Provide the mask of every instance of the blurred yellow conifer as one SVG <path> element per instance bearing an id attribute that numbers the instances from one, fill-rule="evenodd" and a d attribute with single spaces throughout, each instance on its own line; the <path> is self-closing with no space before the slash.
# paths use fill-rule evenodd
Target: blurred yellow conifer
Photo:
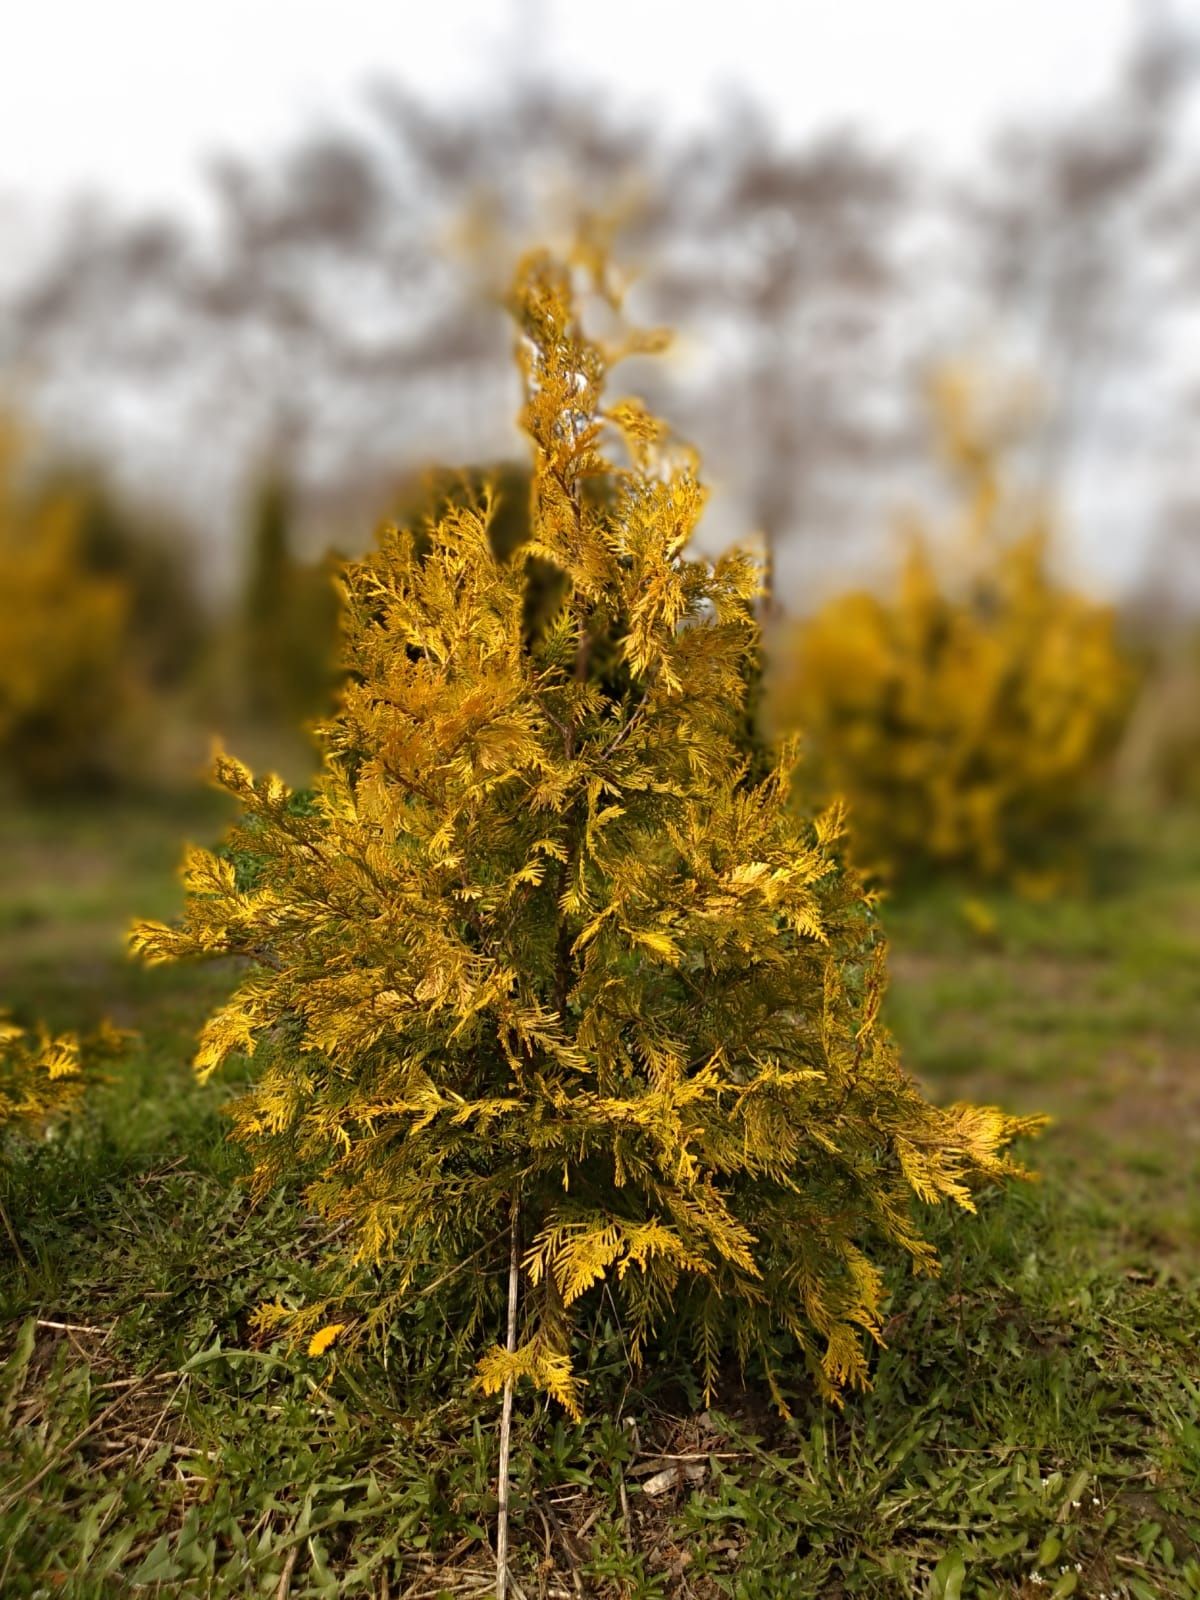
<path id="1" fill-rule="evenodd" d="M 130 692 L 125 637 L 130 595 L 121 580 L 91 573 L 81 557 L 80 534 L 85 502 L 70 490 L 34 498 L 21 483 L 22 444 L 16 427 L 0 423 L 0 772 L 6 782 L 33 789 L 61 787 L 111 775 L 120 760 L 119 737 L 127 722 Z"/>
<path id="2" fill-rule="evenodd" d="M 953 474 L 961 505 L 949 529 L 938 534 L 918 518 L 909 524 L 905 558 L 890 592 L 849 591 L 783 631 L 774 654 L 768 717 L 775 728 L 804 730 L 809 791 L 848 803 L 853 852 L 861 866 L 888 879 L 938 867 L 1024 882 L 1061 881 L 1078 867 L 1076 845 L 1106 759 L 1118 742 L 1130 705 L 1134 677 L 1117 639 L 1114 611 L 1059 581 L 1052 572 L 1052 526 L 1045 512 L 1016 493 L 1007 473 L 1005 426 L 983 419 L 974 389 L 961 370 L 949 369 L 934 384 L 936 441 Z"/>

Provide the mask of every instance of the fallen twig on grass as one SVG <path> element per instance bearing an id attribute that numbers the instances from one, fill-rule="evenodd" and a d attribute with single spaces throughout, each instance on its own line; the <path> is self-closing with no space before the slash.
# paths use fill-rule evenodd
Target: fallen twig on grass
<path id="1" fill-rule="evenodd" d="M 109 1380 L 94 1386 L 97 1392 L 105 1390 L 133 1387 L 149 1381 L 164 1383 L 180 1377 L 181 1373 L 177 1370 L 169 1370 L 164 1372 L 152 1375 L 148 1378 L 144 1375 L 130 1378 Z"/>
<path id="2" fill-rule="evenodd" d="M 294 1543 L 288 1553 L 276 1591 L 275 1600 L 286 1600 L 290 1590 L 292 1576 L 299 1554 L 300 1544 Z"/>
<path id="3" fill-rule="evenodd" d="M 112 1331 L 111 1326 L 107 1327 L 46 1319 L 36 1319 L 36 1327 L 67 1332 L 77 1332 L 109 1336 Z"/>
<path id="4" fill-rule="evenodd" d="M 567 1559 L 570 1576 L 577 1596 L 583 1596 L 584 1590 L 579 1570 L 583 1557 L 575 1535 L 566 1529 L 551 1503 L 547 1500 L 545 1511 L 539 1498 L 534 1497 L 532 1503 L 547 1532 L 547 1556 L 552 1559 L 552 1541 L 549 1527 L 552 1522 Z"/>
<path id="5" fill-rule="evenodd" d="M 188 1375 L 184 1373 L 179 1376 L 174 1390 L 157 1417 L 148 1437 L 144 1442 L 138 1457 L 139 1467 L 145 1459 L 157 1438 L 159 1430 L 186 1380 Z"/>

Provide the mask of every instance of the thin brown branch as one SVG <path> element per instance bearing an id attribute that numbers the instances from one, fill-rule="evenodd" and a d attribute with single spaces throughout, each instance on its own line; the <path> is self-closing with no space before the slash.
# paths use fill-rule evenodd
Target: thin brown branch
<path id="1" fill-rule="evenodd" d="M 509 1585 L 508 1558 L 509 1469 L 510 1463 L 512 1410 L 514 1383 L 510 1372 L 503 1391 L 498 1470 L 498 1510 L 496 1556 L 496 1600 L 506 1600 Z M 520 1207 L 519 1190 L 514 1188 L 511 1204 L 506 1349 L 510 1356 L 515 1353 L 517 1336 L 517 1311 L 519 1284 L 520 1238 Z"/>
<path id="2" fill-rule="evenodd" d="M 293 1543 L 289 1551 L 282 1570 L 275 1595 L 275 1600 L 287 1600 L 290 1590 L 292 1577 L 300 1549 L 299 1543 Z"/>
<path id="3" fill-rule="evenodd" d="M 0 1201 L 0 1219 L 12 1245 L 16 1259 L 23 1270 L 28 1270 L 28 1262 L 22 1251 L 16 1234 L 4 1205 Z"/>

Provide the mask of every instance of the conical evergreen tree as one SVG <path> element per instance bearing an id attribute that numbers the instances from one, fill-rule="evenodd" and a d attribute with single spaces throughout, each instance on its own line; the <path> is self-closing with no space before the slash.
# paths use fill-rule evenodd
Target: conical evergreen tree
<path id="1" fill-rule="evenodd" d="M 208 1074 L 232 1052 L 252 1053 L 260 1076 L 232 1111 L 261 1190 L 301 1171 L 316 1210 L 345 1229 L 355 1263 L 382 1266 L 380 1298 L 360 1320 L 316 1331 L 311 1348 L 385 1326 L 415 1288 L 460 1272 L 479 1309 L 494 1313 L 514 1236 L 520 1238 L 521 1316 L 511 1345 L 483 1355 L 480 1376 L 490 1390 L 525 1376 L 575 1411 L 581 1400 L 571 1358 L 571 1322 L 604 1282 L 635 1360 L 665 1327 L 684 1332 L 710 1390 L 725 1351 L 766 1366 L 799 1348 L 824 1394 L 866 1379 L 865 1341 L 879 1332 L 881 1275 L 867 1250 L 899 1246 L 920 1269 L 937 1265 L 913 1215 L 913 1198 L 971 1206 L 971 1181 L 1016 1170 L 1004 1151 L 1022 1125 L 992 1109 L 930 1106 L 904 1072 L 879 1018 L 884 948 L 858 881 L 838 863 L 838 814 L 800 821 L 789 803 L 790 751 L 760 780 L 746 755 L 746 684 L 758 645 L 756 565 L 737 552 L 710 563 L 686 553 L 704 501 L 694 461 L 636 401 L 602 402 L 610 353 L 582 333 L 568 269 L 540 254 L 525 262 L 514 297 L 533 459 L 531 535 L 505 562 L 488 542 L 489 500 L 449 507 L 421 553 L 411 531 L 387 530 L 375 555 L 345 570 L 347 683 L 336 715 L 321 732 L 323 770 L 310 797 L 222 758 L 218 778 L 245 808 L 225 854 L 190 852 L 183 925 L 141 925 L 134 946 L 152 960 L 239 955 L 253 968 L 203 1032 L 196 1066 Z M 536 635 L 525 624 L 529 562 L 549 562 L 564 576 L 561 601 Z M 314 1306 L 295 1323 L 308 1336 L 329 1313 Z"/>
<path id="2" fill-rule="evenodd" d="M 848 804 L 854 854 L 861 867 L 886 880 L 945 870 L 1043 891 L 1074 879 L 1102 778 L 1127 724 L 1137 678 L 1120 642 L 1115 612 L 1055 576 L 1053 522 L 1014 482 L 1007 430 L 988 420 L 964 374 L 948 368 L 934 388 L 935 440 L 952 473 L 958 504 L 947 531 L 910 519 L 906 553 L 887 591 L 853 590 L 837 596 L 775 640 L 770 700 L 773 725 L 801 729 L 807 742 L 807 781 L 814 794 L 839 794 Z"/>
<path id="3" fill-rule="evenodd" d="M 333 699 L 337 610 L 329 559 L 309 563 L 298 558 L 293 549 L 295 512 L 291 487 L 285 474 L 277 469 L 264 476 L 251 498 L 247 525 L 248 563 L 243 624 L 246 704 L 256 717 L 293 727 L 318 714 L 325 715 Z"/>

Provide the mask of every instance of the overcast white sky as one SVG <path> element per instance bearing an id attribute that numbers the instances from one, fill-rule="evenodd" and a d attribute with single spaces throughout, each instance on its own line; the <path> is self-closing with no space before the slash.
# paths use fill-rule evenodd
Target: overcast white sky
<path id="1" fill-rule="evenodd" d="M 966 165 L 997 125 L 1038 112 L 1069 112 L 1109 87 L 1142 8 L 1200 26 L 1200 0 L 591 0 L 201 0 L 0 0 L 0 280 L 15 271 L 63 200 L 84 190 L 129 205 L 200 206 L 206 156 L 217 150 L 260 154 L 321 122 L 352 114 L 371 80 L 399 79 L 442 106 L 530 65 L 548 68 L 612 105 L 673 126 L 704 124 L 730 91 L 751 98 L 790 134 L 848 123 L 944 170 Z M 1107 538 L 1102 517 L 1090 537 L 1090 558 L 1114 578 L 1133 564 L 1136 540 Z"/>
<path id="2" fill-rule="evenodd" d="M 131 200 L 177 201 L 195 193 L 202 155 L 215 148 L 252 149 L 281 140 L 314 117 L 352 106 L 359 86 L 372 77 L 399 77 L 436 99 L 476 91 L 488 71 L 507 71 L 535 37 L 544 59 L 614 99 L 675 122 L 700 120 L 726 86 L 746 89 L 791 130 L 846 119 L 944 158 L 965 155 L 1005 113 L 1067 105 L 1101 88 L 1127 38 L 1137 0 L 595 0 L 229 0 L 0 0 L 0 197 L 38 204 L 86 186 Z M 1200 0 L 1174 0 L 1173 15 L 1200 17 Z"/>

